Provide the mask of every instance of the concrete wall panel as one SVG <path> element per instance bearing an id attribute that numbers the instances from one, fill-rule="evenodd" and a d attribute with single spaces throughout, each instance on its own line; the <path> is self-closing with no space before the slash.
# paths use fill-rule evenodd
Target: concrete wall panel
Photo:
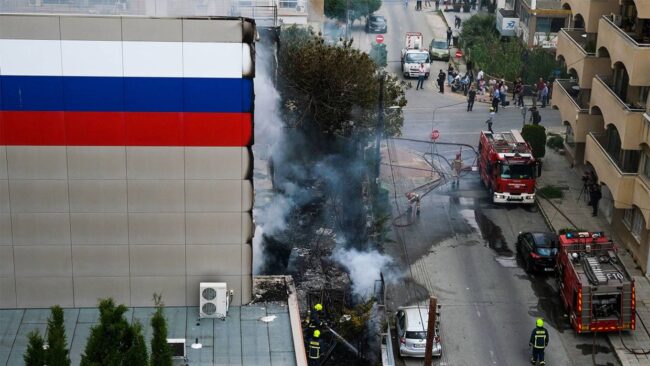
<path id="1" fill-rule="evenodd" d="M 68 166 L 68 172 L 70 179 L 126 179 L 126 151 L 125 147 L 74 147 L 72 146 L 67 148 Z"/>
<path id="2" fill-rule="evenodd" d="M 10 180 L 9 185 L 12 209 L 12 213 L 36 213 L 40 212 L 45 213 L 49 212 L 54 213 L 69 212 L 68 199 L 68 185 L 66 181 L 62 180 Z"/>
<path id="3" fill-rule="evenodd" d="M 13 247 L 11 246 L 2 245 L 0 248 L 0 277 L 6 277 L 13 276 L 14 274 L 13 251 Z"/>
<path id="4" fill-rule="evenodd" d="M 185 150 L 186 179 L 244 179 L 247 168 L 247 161 L 243 158 L 248 155 L 248 149 L 237 147 L 187 147 Z"/>
<path id="5" fill-rule="evenodd" d="M 70 215 L 71 219 L 71 244 L 84 245 L 121 244 L 128 244 L 128 221 L 126 213 L 84 213 L 76 214 L 74 213 Z"/>
<path id="6" fill-rule="evenodd" d="M 0 179 L 8 179 L 7 171 L 6 150 L 6 146 L 0 146 Z M 0 131 L 0 136 L 2 133 L 2 131 Z"/>
<path id="7" fill-rule="evenodd" d="M 186 240 L 187 244 L 238 244 L 241 242 L 242 222 L 240 213 L 187 213 L 187 227 Z"/>
<path id="8" fill-rule="evenodd" d="M 164 302 L 166 306 L 186 306 L 185 291 L 185 285 L 186 277 L 183 275 L 179 276 L 161 276 L 153 277 L 131 276 L 131 306 L 152 306 L 152 297 L 153 293 L 161 294 Z M 198 295 L 198 287 L 197 289 L 197 297 Z"/>
<path id="9" fill-rule="evenodd" d="M 242 181 L 238 180 L 186 180 L 186 206 L 188 212 L 242 212 Z"/>
<path id="10" fill-rule="evenodd" d="M 46 308 L 56 304 L 62 307 L 74 307 L 72 276 L 60 277 L 16 277 L 17 307 L 26 307 L 33 308 L 37 307 Z"/>
<path id="11" fill-rule="evenodd" d="M 181 213 L 133 213 L 129 215 L 129 240 L 131 245 L 146 244 L 185 244 L 185 215 Z"/>
<path id="12" fill-rule="evenodd" d="M 4 179 L 0 179 L 0 214 L 9 214 L 10 212 L 10 206 L 9 187 L 8 180 Z"/>
<path id="13" fill-rule="evenodd" d="M 17 277 L 31 277 L 40 278 L 68 276 L 72 278 L 72 270 L 71 247 L 68 245 L 50 245 L 46 246 L 40 245 L 33 245 L 31 246 L 14 246 L 14 257 L 15 273 Z"/>
<path id="14" fill-rule="evenodd" d="M 69 182 L 70 212 L 86 212 L 90 213 L 113 212 L 127 212 L 127 188 L 126 181 L 122 180 L 72 180 Z"/>
<path id="15" fill-rule="evenodd" d="M 184 245 L 132 245 L 130 250 L 131 276 L 177 276 L 186 274 L 185 262 L 186 249 Z"/>
<path id="16" fill-rule="evenodd" d="M 184 195 L 184 182 L 181 180 L 171 180 L 167 181 L 155 180 L 128 180 L 128 186 L 129 212 L 183 212 L 185 208 Z"/>
<path id="17" fill-rule="evenodd" d="M 74 282 L 75 304 L 76 307 L 96 307 L 98 303 L 98 299 L 103 298 L 110 297 L 114 299 L 116 303 L 128 304 L 130 299 L 129 281 L 129 277 L 76 277 Z"/>
<path id="18" fill-rule="evenodd" d="M 56 146 L 8 146 L 6 149 L 8 170 L 9 179 L 67 179 L 66 147 Z"/>
<path id="19" fill-rule="evenodd" d="M 184 147 L 127 147 L 127 175 L 129 179 L 184 179 Z"/>
<path id="20" fill-rule="evenodd" d="M 76 246 L 72 246 L 73 268 L 75 277 L 85 277 L 83 276 L 93 277 L 127 276 L 129 272 L 129 250 L 128 246 L 122 245 L 106 245 Z"/>
<path id="21" fill-rule="evenodd" d="M 70 244 L 70 217 L 68 213 L 28 213 L 24 214 L 13 214 L 11 218 L 14 245 L 63 245 Z"/>
<path id="22" fill-rule="evenodd" d="M 187 245 L 187 271 L 188 275 L 237 275 L 241 274 L 241 265 L 242 245 Z"/>
<path id="23" fill-rule="evenodd" d="M 11 215 L 2 213 L 0 213 L 0 245 L 11 245 L 12 243 Z"/>
<path id="24" fill-rule="evenodd" d="M 0 277 L 0 294 L 3 294 L 0 297 L 0 308 L 13 308 L 17 307 L 16 302 L 15 279 L 12 275 L 11 277 Z"/>

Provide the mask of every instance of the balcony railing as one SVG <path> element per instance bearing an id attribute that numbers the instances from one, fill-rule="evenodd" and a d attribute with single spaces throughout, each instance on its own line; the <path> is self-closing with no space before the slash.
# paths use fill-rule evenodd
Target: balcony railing
<path id="1" fill-rule="evenodd" d="M 615 20 L 613 15 L 603 15 L 603 19 L 613 27 L 614 27 L 621 36 L 636 47 L 650 47 L 650 34 L 645 33 L 641 34 L 630 32 L 625 32 Z"/>
<path id="2" fill-rule="evenodd" d="M 590 132 L 589 134 L 594 140 L 596 144 L 603 154 L 617 170 L 619 174 L 626 176 L 633 176 L 637 175 L 639 161 L 640 155 L 640 151 L 634 150 L 623 150 L 621 149 L 614 153 L 614 155 L 607 149 L 608 143 L 608 135 L 605 133 L 598 133 Z"/>
<path id="3" fill-rule="evenodd" d="M 625 97 L 621 97 L 620 95 L 615 92 L 613 85 L 613 77 L 609 75 L 597 75 L 594 77 L 602 83 L 602 84 L 606 86 L 608 91 L 618 100 L 619 104 L 623 105 L 629 112 L 644 112 L 645 108 L 641 105 L 628 103 Z"/>
<path id="4" fill-rule="evenodd" d="M 561 88 L 571 99 L 578 110 L 582 113 L 587 113 L 589 108 L 590 93 L 590 89 L 581 89 L 577 81 L 570 79 L 556 79 L 556 81 Z"/>
<path id="5" fill-rule="evenodd" d="M 593 33 L 586 33 L 584 29 L 580 28 L 562 28 L 560 32 L 566 34 L 571 41 L 578 47 L 580 48 L 585 55 L 591 56 L 595 56 L 596 52 L 596 48 L 597 34 Z"/>

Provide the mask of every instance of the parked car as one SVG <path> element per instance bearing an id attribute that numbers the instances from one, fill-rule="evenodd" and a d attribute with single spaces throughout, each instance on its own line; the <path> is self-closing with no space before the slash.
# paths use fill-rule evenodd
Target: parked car
<path id="1" fill-rule="evenodd" d="M 397 336 L 399 340 L 399 353 L 401 357 L 424 357 L 426 348 L 427 328 L 429 312 L 428 306 L 410 306 L 399 308 L 396 314 L 396 320 Z M 439 357 L 442 355 L 441 339 L 439 333 L 439 314 L 436 319 L 436 327 L 434 337 L 434 342 L 432 348 L 432 355 Z"/>
<path id="2" fill-rule="evenodd" d="M 516 245 L 517 253 L 522 260 L 526 271 L 531 272 L 537 271 L 550 272 L 555 271 L 556 260 L 556 256 L 558 252 L 559 245 L 557 235 L 546 232 L 524 232 L 519 234 Z"/>
<path id="3" fill-rule="evenodd" d="M 367 33 L 387 33 L 387 23 L 385 17 L 380 15 L 372 15 L 367 18 L 365 29 Z"/>
<path id="4" fill-rule="evenodd" d="M 450 56 L 449 49 L 447 45 L 447 41 L 443 39 L 432 39 L 429 48 L 429 53 L 431 58 L 434 59 L 449 61 Z"/>

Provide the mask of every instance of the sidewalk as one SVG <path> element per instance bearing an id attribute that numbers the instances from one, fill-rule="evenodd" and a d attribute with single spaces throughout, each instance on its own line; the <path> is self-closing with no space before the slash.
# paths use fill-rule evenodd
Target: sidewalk
<path id="1" fill-rule="evenodd" d="M 563 228 L 576 226 L 581 229 L 592 231 L 603 231 L 616 242 L 620 242 L 614 234 L 612 229 L 601 211 L 597 217 L 591 217 L 591 208 L 587 206 L 584 197 L 580 197 L 582 186 L 581 178 L 583 170 L 579 168 L 572 168 L 565 158 L 552 150 L 547 150 L 544 160 L 543 172 L 538 182 L 538 187 L 552 184 L 561 188 L 564 193 L 564 198 L 551 200 L 554 205 L 543 199 L 539 199 L 538 205 L 548 224 L 555 233 Z M 628 351 L 625 346 L 630 349 L 640 351 L 650 351 L 650 338 L 643 326 L 642 320 L 650 330 L 650 281 L 643 275 L 634 262 L 631 255 L 624 247 L 620 251 L 621 258 L 635 280 L 637 321 L 635 331 L 621 333 L 622 337 L 617 333 L 612 333 L 608 335 L 610 341 L 623 366 L 634 365 L 650 365 L 650 355 L 636 355 Z M 553 205 L 570 219 L 563 217 Z M 573 222 L 573 226 L 569 221 Z"/>

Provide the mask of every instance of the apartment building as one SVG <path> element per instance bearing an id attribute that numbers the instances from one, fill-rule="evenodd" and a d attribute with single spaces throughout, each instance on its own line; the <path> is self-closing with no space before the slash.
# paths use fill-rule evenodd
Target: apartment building
<path id="1" fill-rule="evenodd" d="M 570 28 L 564 28 L 559 32 L 556 57 L 563 62 L 571 79 L 555 80 L 553 106 L 559 109 L 567 134 L 566 145 L 568 158 L 576 164 L 584 164 L 595 171 L 603 187 L 603 197 L 600 210 L 611 223 L 623 243 L 633 254 L 638 265 L 647 273 L 650 267 L 650 98 L 650 0 L 562 0 L 562 8 L 571 12 Z"/>

